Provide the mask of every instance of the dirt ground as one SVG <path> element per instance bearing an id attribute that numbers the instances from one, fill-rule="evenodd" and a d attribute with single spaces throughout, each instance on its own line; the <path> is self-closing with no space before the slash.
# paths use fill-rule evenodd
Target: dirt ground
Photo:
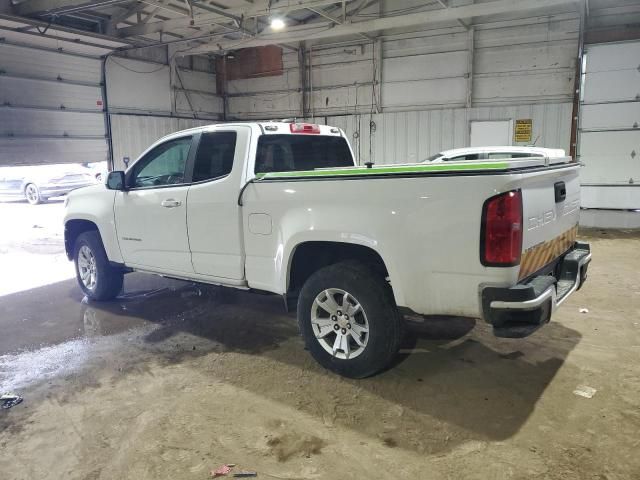
<path id="1" fill-rule="evenodd" d="M 483 322 L 456 318 L 432 319 L 413 329 L 395 366 L 381 375 L 361 381 L 343 379 L 321 369 L 304 350 L 293 315 L 284 313 L 281 298 L 208 288 L 136 274 L 127 276 L 124 295 L 115 303 L 86 303 L 72 279 L 0 297 L 0 391 L 15 390 L 26 398 L 21 405 L 0 412 L 0 470 L 2 479 L 209 479 L 209 469 L 230 462 L 268 479 L 638 479 L 640 470 L 640 233 L 589 232 L 581 234 L 592 242 L 593 259 L 587 284 L 563 305 L 551 323 L 525 340 L 497 339 Z M 573 392 L 586 386 L 597 390 L 591 399 Z"/>

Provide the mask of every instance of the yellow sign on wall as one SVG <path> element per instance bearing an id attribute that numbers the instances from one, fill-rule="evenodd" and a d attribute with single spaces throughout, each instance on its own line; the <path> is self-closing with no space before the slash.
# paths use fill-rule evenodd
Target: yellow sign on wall
<path id="1" fill-rule="evenodd" d="M 515 143 L 524 142 L 530 143 L 532 139 L 532 119 L 517 119 L 515 126 Z"/>

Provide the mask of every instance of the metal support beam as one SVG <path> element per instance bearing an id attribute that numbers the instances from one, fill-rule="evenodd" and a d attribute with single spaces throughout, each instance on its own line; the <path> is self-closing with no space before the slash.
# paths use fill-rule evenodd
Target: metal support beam
<path id="1" fill-rule="evenodd" d="M 289 28 L 286 32 L 276 33 L 266 32 L 248 40 L 234 40 L 217 44 L 206 44 L 192 48 L 184 54 L 190 55 L 267 45 L 286 42 L 297 42 L 303 40 L 314 40 L 355 35 L 363 33 L 400 28 L 415 27 L 423 27 L 430 24 L 477 16 L 488 16 L 506 13 L 514 13 L 569 4 L 575 4 L 577 0 L 496 0 L 488 2 L 444 9 L 387 17 L 355 23 L 337 25 L 332 28 L 319 28 L 323 24 L 304 25 Z"/>
<path id="2" fill-rule="evenodd" d="M 300 84 L 300 91 L 301 95 L 300 104 L 300 117 L 305 118 L 307 114 L 308 109 L 307 104 L 307 76 L 306 55 L 306 51 L 305 42 L 300 42 L 298 50 L 298 66 L 300 78 L 299 80 Z"/>
<path id="3" fill-rule="evenodd" d="M 146 4 L 139 2 L 135 2 L 125 10 L 119 13 L 112 16 L 110 20 L 108 32 L 110 34 L 115 34 L 118 24 L 126 20 L 131 16 L 135 14 L 140 14 L 145 8 Z"/>
<path id="4" fill-rule="evenodd" d="M 469 39 L 469 52 L 467 78 L 467 97 L 466 104 L 467 108 L 471 108 L 473 104 L 473 73 L 474 69 L 475 49 L 475 30 L 472 26 L 468 31 Z"/>
<path id="5" fill-rule="evenodd" d="M 269 8 L 262 3 L 251 7 L 220 9 L 225 14 L 215 13 L 197 14 L 192 17 L 170 19 L 163 22 L 156 22 L 145 25 L 135 25 L 130 27 L 126 27 L 119 30 L 119 37 L 126 37 L 154 33 L 193 26 L 207 26 L 214 22 L 220 22 L 231 15 L 239 17 L 249 18 L 253 17 L 266 16 L 277 14 L 284 14 L 295 11 L 307 9 L 309 7 L 321 7 L 341 2 L 334 0 L 298 0 L 295 2 L 287 2 L 287 6 L 282 6 L 274 5 Z M 79 0 L 31 0 L 34 1 L 81 1 Z M 200 6 L 204 8 L 204 4 L 200 3 L 193 6 Z"/>
<path id="6" fill-rule="evenodd" d="M 318 8 L 308 8 L 308 10 L 313 12 L 337 25 L 342 25 L 346 22 L 339 19 L 329 14 Z M 362 33 L 357 34 L 365 39 L 370 41 L 374 41 L 371 37 Z M 346 19 L 346 14 L 342 16 Z"/>
<path id="7" fill-rule="evenodd" d="M 382 39 L 378 38 L 373 45 L 375 58 L 377 58 L 376 62 L 375 81 L 374 85 L 372 87 L 374 90 L 377 89 L 376 102 L 376 109 L 377 113 L 382 113 L 382 91 L 383 69 L 383 46 Z"/>
<path id="8" fill-rule="evenodd" d="M 29 0 L 18 4 L 14 8 L 15 13 L 22 16 L 32 16 L 47 13 L 58 13 L 58 14 L 75 12 L 87 9 L 94 9 L 109 6 L 116 4 L 129 2 L 131 0 Z"/>
<path id="9" fill-rule="evenodd" d="M 176 7 L 169 4 L 169 0 L 139 0 L 146 4 L 150 5 L 169 11 L 173 12 L 186 17 L 190 17 L 190 12 L 188 9 L 180 7 Z"/>
<path id="10" fill-rule="evenodd" d="M 446 9 L 450 8 L 449 7 L 448 3 L 444 0 L 436 0 L 438 4 L 440 4 L 442 8 Z M 459 18 L 455 20 L 466 29 L 469 30 L 470 26 Z"/>

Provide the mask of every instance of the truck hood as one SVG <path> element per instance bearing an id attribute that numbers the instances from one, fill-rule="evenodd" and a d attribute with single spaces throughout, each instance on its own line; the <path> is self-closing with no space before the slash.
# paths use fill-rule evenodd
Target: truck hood
<path id="1" fill-rule="evenodd" d="M 68 194 L 68 198 L 75 198 L 85 196 L 93 196 L 98 195 L 107 191 L 105 184 L 96 184 L 90 186 L 79 188 L 74 190 Z"/>

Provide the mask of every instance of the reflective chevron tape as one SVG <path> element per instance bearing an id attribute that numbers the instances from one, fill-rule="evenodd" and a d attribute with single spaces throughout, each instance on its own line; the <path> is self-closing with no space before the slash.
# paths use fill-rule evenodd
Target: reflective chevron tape
<path id="1" fill-rule="evenodd" d="M 519 275 L 519 279 L 524 278 L 539 270 L 564 253 L 576 242 L 578 227 L 577 225 L 551 240 L 531 247 L 522 254 Z"/>

